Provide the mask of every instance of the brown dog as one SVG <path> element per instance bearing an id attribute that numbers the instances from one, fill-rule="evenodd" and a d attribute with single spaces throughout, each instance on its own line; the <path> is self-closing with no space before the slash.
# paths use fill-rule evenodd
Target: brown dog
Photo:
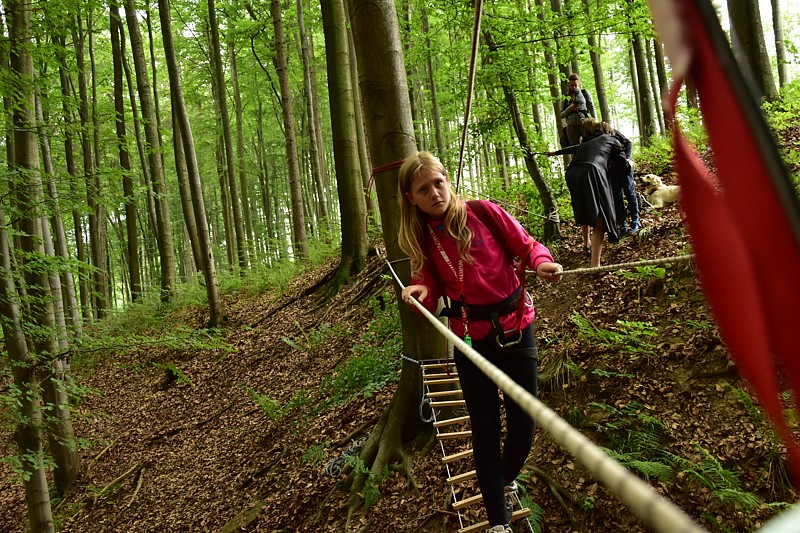
<path id="1" fill-rule="evenodd" d="M 672 203 L 678 200 L 680 188 L 679 186 L 671 186 L 665 185 L 659 176 L 652 174 L 648 174 L 634 178 L 637 184 L 644 187 L 644 193 L 645 197 L 652 207 L 660 208 L 668 203 Z"/>

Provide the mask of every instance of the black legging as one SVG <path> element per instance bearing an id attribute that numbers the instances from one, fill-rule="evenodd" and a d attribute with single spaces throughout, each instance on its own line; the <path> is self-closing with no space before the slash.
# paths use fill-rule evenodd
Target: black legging
<path id="1" fill-rule="evenodd" d="M 502 453 L 500 445 L 501 425 L 498 387 L 460 351 L 455 348 L 454 356 L 464 397 L 471 420 L 473 453 L 479 487 L 482 493 L 490 526 L 509 523 L 505 502 L 504 486 L 515 479 L 526 461 L 531 448 L 536 427 L 535 422 L 511 399 L 503 399 L 506 412 L 507 433 Z M 538 373 L 538 358 L 533 327 L 529 325 L 523 332 L 522 340 L 516 345 L 502 350 L 497 344 L 493 336 L 481 341 L 473 341 L 473 348 L 533 395 L 537 395 Z"/>

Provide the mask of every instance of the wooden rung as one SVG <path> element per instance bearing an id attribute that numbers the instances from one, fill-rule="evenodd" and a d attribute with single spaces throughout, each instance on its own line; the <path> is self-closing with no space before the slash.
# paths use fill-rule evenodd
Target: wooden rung
<path id="1" fill-rule="evenodd" d="M 457 372 L 452 372 L 450 373 L 426 374 L 424 375 L 424 379 L 430 380 L 439 379 L 443 379 L 447 378 L 456 377 L 458 376 Z"/>
<path id="2" fill-rule="evenodd" d="M 430 408 L 443 407 L 450 407 L 465 406 L 465 400 L 452 400 L 450 401 L 441 401 L 431 402 L 429 405 Z"/>
<path id="3" fill-rule="evenodd" d="M 458 511 L 464 508 L 475 504 L 483 501 L 483 495 L 480 493 L 477 495 L 454 502 L 452 506 L 453 510 Z"/>
<path id="4" fill-rule="evenodd" d="M 462 438 L 471 437 L 473 431 L 462 431 L 460 432 L 450 432 L 440 433 L 436 435 L 439 440 L 444 440 L 457 439 Z"/>
<path id="5" fill-rule="evenodd" d="M 467 422 L 469 421 L 469 416 L 460 416 L 462 417 L 457 417 L 434 422 L 433 424 L 434 428 L 439 428 L 451 425 Z"/>
<path id="6" fill-rule="evenodd" d="M 452 462 L 466 458 L 472 456 L 473 452 L 472 448 L 463 451 L 443 457 L 443 463 L 447 464 Z"/>
<path id="7" fill-rule="evenodd" d="M 476 477 L 476 470 L 472 470 L 449 478 L 447 478 L 447 483 L 452 485 L 453 484 L 461 483 L 461 482 L 469 480 Z"/>
<path id="8" fill-rule="evenodd" d="M 462 394 L 462 389 L 452 389 L 454 390 L 440 391 L 430 392 L 425 395 L 430 398 L 434 398 L 450 396 Z"/>
<path id="9" fill-rule="evenodd" d="M 449 367 L 455 368 L 455 361 L 448 363 L 442 363 L 422 364 L 420 368 L 425 369 L 442 368 Z"/>
<path id="10" fill-rule="evenodd" d="M 427 379 L 423 381 L 424 385 L 430 386 L 450 384 L 454 383 L 458 383 L 459 381 L 458 377 L 455 377 L 446 379 L 427 380 Z"/>
<path id="11" fill-rule="evenodd" d="M 458 533 L 473 533 L 484 530 L 489 527 L 488 521 L 483 521 L 464 528 L 458 530 Z M 523 508 L 512 513 L 511 522 L 530 516 L 531 512 L 529 508 Z"/>

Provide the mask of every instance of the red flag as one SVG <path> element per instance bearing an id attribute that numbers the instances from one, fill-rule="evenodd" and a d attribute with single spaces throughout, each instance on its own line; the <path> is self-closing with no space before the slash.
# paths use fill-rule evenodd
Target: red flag
<path id="1" fill-rule="evenodd" d="M 701 285 L 720 329 L 721 334 L 742 376 L 749 383 L 788 449 L 794 483 L 800 483 L 800 449 L 786 423 L 779 394 L 779 373 L 783 374 L 796 395 L 800 390 L 800 269 L 800 211 L 785 169 L 755 100 L 747 91 L 747 84 L 736 66 L 726 40 L 708 3 L 691 0 L 674 0 L 671 30 L 684 35 L 669 34 L 666 51 L 676 53 L 680 67 L 696 85 L 717 171 L 717 176 L 711 174 L 674 124 L 675 162 L 681 188 L 681 202 L 694 249 Z M 666 111 L 672 116 L 682 79 L 673 85 Z M 669 19 L 664 25 L 662 6 L 653 8 L 658 29 L 670 28 Z M 677 16 L 682 24 L 674 24 Z"/>

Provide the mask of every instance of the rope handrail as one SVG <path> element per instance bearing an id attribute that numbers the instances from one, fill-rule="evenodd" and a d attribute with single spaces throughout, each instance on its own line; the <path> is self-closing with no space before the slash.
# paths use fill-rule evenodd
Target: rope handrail
<path id="1" fill-rule="evenodd" d="M 690 261 L 696 256 L 693 254 L 686 254 L 686 255 L 637 261 L 592 267 L 579 268 L 570 270 L 563 270 L 557 275 L 566 275 L 596 273 L 639 267 Z M 525 272 L 535 273 L 532 269 Z"/>
<path id="2" fill-rule="evenodd" d="M 481 370 L 490 379 L 560 444 L 588 469 L 592 476 L 614 493 L 624 504 L 653 529 L 665 533 L 708 533 L 672 502 L 664 498 L 649 485 L 631 473 L 617 461 L 606 454 L 596 445 L 569 424 L 543 403 L 520 386 L 452 332 L 416 300 L 412 298 L 413 304 L 431 323 L 438 330 Z M 386 262 L 401 289 L 405 288 L 391 264 Z"/>

